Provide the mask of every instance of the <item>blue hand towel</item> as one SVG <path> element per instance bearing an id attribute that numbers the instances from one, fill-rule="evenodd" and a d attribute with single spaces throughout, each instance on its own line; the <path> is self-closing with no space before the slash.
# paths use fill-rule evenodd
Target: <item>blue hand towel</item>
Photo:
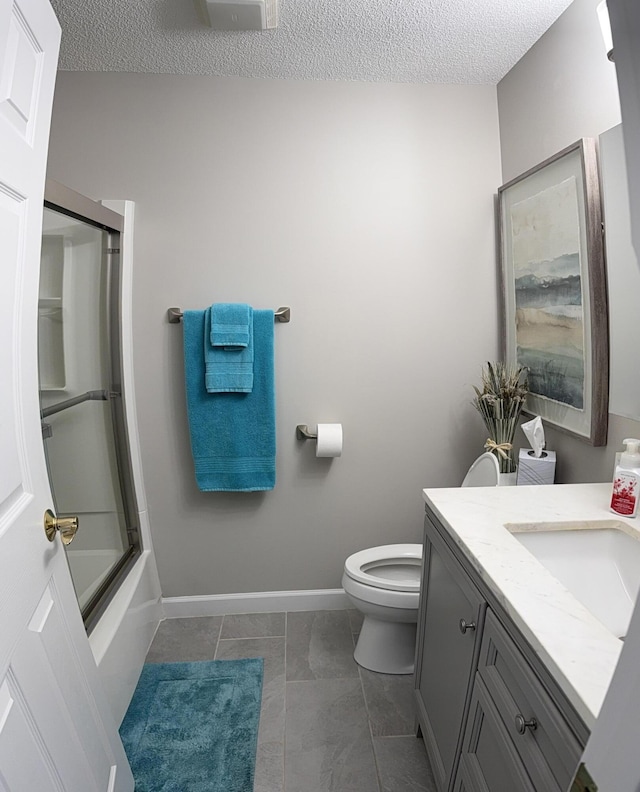
<path id="1" fill-rule="evenodd" d="M 271 490 L 275 485 L 275 403 L 274 380 L 274 312 L 270 310 L 255 310 L 253 314 L 254 383 L 252 393 L 232 393 L 208 394 L 202 375 L 205 311 L 185 311 L 183 319 L 186 392 L 192 451 L 198 488 L 203 491 L 248 491 Z"/>
<path id="2" fill-rule="evenodd" d="M 211 323 L 210 342 L 212 346 L 229 348 L 238 347 L 247 347 L 250 342 L 250 326 L 252 322 L 252 308 L 248 304 L 240 303 L 214 303 L 211 307 Z"/>
<path id="3" fill-rule="evenodd" d="M 213 316 L 213 306 L 205 311 L 204 340 L 205 381 L 206 389 L 209 393 L 223 393 L 228 392 L 249 393 L 253 390 L 254 368 L 254 350 L 252 338 L 253 332 L 253 313 L 251 309 L 251 321 L 249 325 L 248 345 L 244 347 L 232 347 L 212 346 L 210 342 Z"/>

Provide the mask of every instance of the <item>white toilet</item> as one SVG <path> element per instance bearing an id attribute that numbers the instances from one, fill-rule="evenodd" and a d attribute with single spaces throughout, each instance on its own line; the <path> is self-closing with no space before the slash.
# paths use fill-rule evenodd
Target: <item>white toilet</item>
<path id="1" fill-rule="evenodd" d="M 357 663 L 367 669 L 378 672 L 392 674 L 408 674 L 413 673 L 417 616 L 420 586 L 422 555 L 422 544 L 397 544 L 375 547 L 357 552 L 346 559 L 342 581 L 342 585 L 353 606 L 363 613 L 364 619 L 354 654 Z"/>
<path id="2" fill-rule="evenodd" d="M 342 586 L 353 606 L 364 614 L 364 619 L 354 654 L 355 661 L 363 667 L 372 671 L 390 674 L 413 674 L 417 618 L 421 577 L 422 544 L 395 544 L 375 547 L 356 552 L 345 561 Z M 463 487 L 486 486 L 497 486 L 499 481 L 499 465 L 494 454 L 486 453 L 481 455 L 472 465 L 462 483 Z"/>

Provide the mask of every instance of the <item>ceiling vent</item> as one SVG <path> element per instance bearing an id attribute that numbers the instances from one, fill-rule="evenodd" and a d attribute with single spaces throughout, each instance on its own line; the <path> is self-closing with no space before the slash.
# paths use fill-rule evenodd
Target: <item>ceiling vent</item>
<path id="1" fill-rule="evenodd" d="M 277 28 L 277 0 L 205 0 L 205 5 L 210 25 L 214 30 L 229 31 L 257 31 Z"/>

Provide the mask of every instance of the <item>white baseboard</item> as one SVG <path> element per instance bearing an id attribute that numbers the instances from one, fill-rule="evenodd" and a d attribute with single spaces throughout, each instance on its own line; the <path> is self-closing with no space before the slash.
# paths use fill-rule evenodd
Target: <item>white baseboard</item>
<path id="1" fill-rule="evenodd" d="M 164 618 L 192 617 L 231 614 L 318 610 L 339 610 L 351 607 L 344 590 L 340 589 L 258 592 L 216 595 L 170 597 L 162 599 Z"/>

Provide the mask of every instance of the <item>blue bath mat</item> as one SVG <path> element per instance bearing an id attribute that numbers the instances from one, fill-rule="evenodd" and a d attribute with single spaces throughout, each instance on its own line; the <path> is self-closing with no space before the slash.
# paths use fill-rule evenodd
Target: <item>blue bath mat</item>
<path id="1" fill-rule="evenodd" d="M 134 775 L 136 792 L 253 792 L 253 784 L 263 676 L 263 659 L 253 659 L 200 662 L 145 664 L 131 702 L 120 728 L 120 734 Z"/>

